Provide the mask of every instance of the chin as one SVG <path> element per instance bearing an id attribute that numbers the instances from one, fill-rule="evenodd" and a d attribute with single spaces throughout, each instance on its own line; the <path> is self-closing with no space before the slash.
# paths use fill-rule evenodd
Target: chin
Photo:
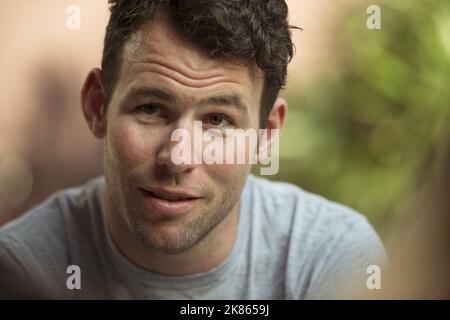
<path id="1" fill-rule="evenodd" d="M 143 248 L 152 250 L 167 254 L 175 254 L 183 252 L 189 249 L 198 242 L 198 238 L 194 234 L 181 229 L 179 224 L 173 224 L 161 223 L 153 224 L 155 223 L 143 222 L 133 232 L 138 242 Z"/>

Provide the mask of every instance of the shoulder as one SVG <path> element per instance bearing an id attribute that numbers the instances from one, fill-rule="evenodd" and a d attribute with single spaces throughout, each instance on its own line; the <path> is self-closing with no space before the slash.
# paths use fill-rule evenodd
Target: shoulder
<path id="1" fill-rule="evenodd" d="M 308 192 L 297 186 L 287 182 L 273 181 L 257 177 L 251 175 L 250 182 L 252 193 L 251 200 L 253 223 L 258 229 L 263 229 L 263 234 L 270 234 L 272 238 L 276 240 L 279 245 L 286 247 L 290 254 L 300 254 L 303 262 L 308 254 L 308 260 L 322 258 L 326 254 L 325 249 L 335 246 L 340 248 L 344 245 L 353 246 L 346 249 L 351 249 L 362 243 L 379 248 L 379 237 L 364 215 L 345 205 L 337 203 L 319 195 Z"/>
<path id="2" fill-rule="evenodd" d="M 32 273 L 39 272 L 43 265 L 50 269 L 62 261 L 67 261 L 69 258 L 69 245 L 70 229 L 74 228 L 74 224 L 82 224 L 87 215 L 87 207 L 90 202 L 88 193 L 92 193 L 99 180 L 95 179 L 80 187 L 65 189 L 54 194 L 43 202 L 22 215 L 22 216 L 6 224 L 0 228 L 0 258 L 12 261 L 27 273 Z"/>
<path id="3" fill-rule="evenodd" d="M 308 192 L 293 184 L 281 181 L 272 181 L 267 179 L 254 176 L 249 177 L 253 192 L 253 201 L 257 203 L 258 211 L 262 213 L 266 219 L 273 223 L 272 226 L 277 226 L 282 228 L 286 228 L 292 231 L 292 228 L 300 228 L 304 230 L 303 234 L 307 234 L 311 236 L 318 234 L 322 239 L 324 235 L 337 234 L 347 229 L 364 227 L 368 225 L 367 219 L 361 214 L 355 210 L 345 205 L 337 203 L 319 195 Z M 302 236 L 299 233 L 295 236 Z"/>
<path id="4" fill-rule="evenodd" d="M 366 268 L 373 264 L 382 265 L 387 261 L 383 245 L 378 235 L 365 216 L 353 209 L 345 205 L 337 203 L 319 195 L 308 192 L 297 186 L 286 182 L 272 181 L 262 178 L 252 177 L 251 182 L 257 208 L 256 213 L 260 226 L 265 234 L 271 235 L 272 239 L 277 239 L 277 246 L 271 246 L 284 251 L 286 264 L 285 269 L 285 280 L 288 298 L 312 298 L 329 297 L 334 294 L 332 290 L 339 286 L 343 286 L 348 279 L 356 276 L 363 277 L 366 273 Z"/>
<path id="5" fill-rule="evenodd" d="M 61 238 L 64 233 L 62 229 L 64 225 L 62 220 L 62 216 L 60 202 L 63 198 L 67 196 L 64 190 L 53 195 L 40 204 L 23 214 L 15 220 L 9 222 L 0 228 L 0 246 L 12 248 L 19 247 L 23 250 L 25 246 L 31 248 L 39 249 L 45 245 L 49 238 Z"/>
<path id="6" fill-rule="evenodd" d="M 99 178 L 90 181 L 86 184 L 78 187 L 64 189 L 55 193 L 46 199 L 46 200 L 25 213 L 18 218 L 6 224 L 0 228 L 0 241 L 6 239 L 11 239 L 35 246 L 47 238 L 52 238 L 52 240 L 56 240 L 64 235 L 65 223 L 67 219 L 73 218 L 74 212 L 85 209 L 93 191 L 92 189 L 100 182 Z"/>

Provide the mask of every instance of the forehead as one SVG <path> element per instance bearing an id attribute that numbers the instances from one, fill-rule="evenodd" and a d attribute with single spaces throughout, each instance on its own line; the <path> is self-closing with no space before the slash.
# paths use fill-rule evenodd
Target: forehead
<path id="1" fill-rule="evenodd" d="M 143 25 L 138 31 L 134 32 L 124 46 L 119 81 L 128 86 L 136 85 L 136 81 L 142 84 L 152 80 L 161 81 L 167 85 L 175 85 L 183 90 L 195 93 L 215 88 L 228 89 L 235 91 L 254 104 L 259 106 L 263 84 L 263 75 L 261 70 L 253 65 L 245 64 L 229 60 L 209 57 L 206 52 L 180 36 L 174 29 L 167 18 L 161 13 L 155 17 L 154 22 Z"/>

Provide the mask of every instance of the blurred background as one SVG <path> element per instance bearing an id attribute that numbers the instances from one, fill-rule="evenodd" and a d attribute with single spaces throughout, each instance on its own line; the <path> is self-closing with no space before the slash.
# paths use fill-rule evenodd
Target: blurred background
<path id="1" fill-rule="evenodd" d="M 292 31 L 297 53 L 289 68 L 288 85 L 281 95 L 287 98 L 289 105 L 287 124 L 281 138 L 279 174 L 266 178 L 292 182 L 307 190 L 352 207 L 366 215 L 387 245 L 401 241 L 396 230 L 421 213 L 413 204 L 425 177 L 439 174 L 433 163 L 443 163 L 441 154 L 449 142 L 450 68 L 450 2 L 446 0 L 425 1 L 289 0 L 290 23 L 304 29 Z M 82 116 L 79 98 L 82 83 L 90 68 L 100 66 L 103 36 L 108 17 L 107 1 L 57 0 L 2 0 L 0 7 L 0 225 L 15 218 L 59 189 L 80 184 L 101 173 L 101 143 L 92 137 Z M 381 29 L 369 30 L 366 24 L 368 17 L 367 8 L 374 3 L 381 8 Z M 72 4 L 80 7 L 80 29 L 66 27 L 72 13 L 67 11 Z"/>

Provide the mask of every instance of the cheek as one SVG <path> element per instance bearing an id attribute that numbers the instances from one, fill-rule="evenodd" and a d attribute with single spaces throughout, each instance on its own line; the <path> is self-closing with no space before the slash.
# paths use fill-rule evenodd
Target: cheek
<path id="1" fill-rule="evenodd" d="M 224 164 L 213 164 L 204 166 L 210 177 L 215 181 L 217 185 L 220 185 L 222 189 L 229 189 L 241 184 L 245 181 L 252 168 L 252 161 L 250 161 L 255 152 L 253 149 L 253 145 L 257 146 L 257 141 L 254 143 L 249 143 L 247 138 L 242 146 L 236 139 L 232 144 L 228 140 L 222 141 L 223 159 Z M 242 139 L 238 140 L 242 142 Z"/>
<path id="2" fill-rule="evenodd" d="M 115 164 L 116 167 L 124 167 L 128 170 L 133 169 L 130 167 L 134 167 L 143 165 L 150 160 L 150 155 L 154 153 L 152 152 L 156 145 L 155 137 L 158 135 L 151 135 L 140 127 L 132 124 L 124 123 L 118 123 L 111 126 L 107 138 L 106 144 L 107 148 L 106 152 L 110 161 Z"/>
<path id="3" fill-rule="evenodd" d="M 241 188 L 245 182 L 247 177 L 250 172 L 251 167 L 248 165 L 237 164 L 233 165 L 230 164 L 226 165 L 219 165 L 211 165 L 205 166 L 204 170 L 206 170 L 208 175 L 215 183 L 218 187 L 224 194 L 233 193 L 232 189 L 233 190 Z"/>

